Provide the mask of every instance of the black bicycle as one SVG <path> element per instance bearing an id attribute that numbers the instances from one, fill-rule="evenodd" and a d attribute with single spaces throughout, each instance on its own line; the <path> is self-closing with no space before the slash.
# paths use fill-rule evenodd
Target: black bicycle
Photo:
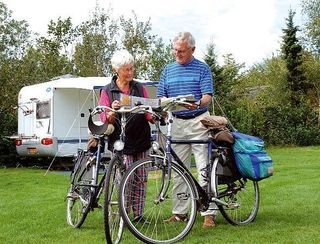
<path id="1" fill-rule="evenodd" d="M 74 168 L 70 176 L 70 180 L 71 184 L 67 196 L 67 223 L 75 228 L 80 228 L 84 222 L 89 212 L 94 210 L 96 208 L 103 208 L 99 201 L 103 192 L 103 187 L 106 175 L 108 162 L 110 158 L 103 153 L 104 141 L 104 133 L 107 129 L 108 124 L 105 124 L 100 127 L 95 127 L 92 121 L 92 117 L 90 115 L 88 123 L 90 131 L 97 142 L 96 150 L 79 150 L 77 156 L 74 161 L 75 161 Z"/>
<path id="2" fill-rule="evenodd" d="M 118 208 L 118 191 L 122 174 L 125 170 L 123 163 L 122 150 L 124 145 L 126 117 L 121 118 L 121 132 L 120 139 L 115 143 L 115 147 L 111 159 L 106 160 L 104 156 L 105 139 L 106 133 L 109 134 L 112 130 L 108 132 L 112 126 L 107 124 L 99 125 L 93 122 L 93 116 L 103 111 L 100 107 L 90 111 L 88 122 L 88 127 L 97 143 L 94 151 L 87 151 L 79 150 L 74 169 L 71 175 L 71 186 L 67 198 L 67 223 L 78 229 L 83 224 L 89 212 L 97 208 L 104 208 L 104 226 L 107 243 L 119 243 L 122 236 L 123 226 L 123 222 L 120 216 Z M 114 112 L 121 113 L 124 111 L 120 110 Z M 104 202 L 98 202 L 102 198 Z M 113 111 L 113 109 L 109 108 L 108 109 Z"/>
<path id="3" fill-rule="evenodd" d="M 136 162 L 123 176 L 120 187 L 119 198 L 120 209 L 121 215 L 128 228 L 137 238 L 146 243 L 170 243 L 179 241 L 183 238 L 191 231 L 197 215 L 197 210 L 202 211 L 208 210 L 210 204 L 214 202 L 226 220 L 230 223 L 236 225 L 243 225 L 252 222 L 255 218 L 257 214 L 259 206 L 259 191 L 258 182 L 250 181 L 236 174 L 233 174 L 229 164 L 232 157 L 230 148 L 211 139 L 205 140 L 174 140 L 171 135 L 171 128 L 173 121 L 171 111 L 178 106 L 192 105 L 186 99 L 182 97 L 168 99 L 161 107 L 160 112 L 153 110 L 160 117 L 161 112 L 167 112 L 167 134 L 162 133 L 159 124 L 157 127 L 156 139 L 152 145 L 153 152 L 151 154 L 149 159 Z M 209 162 L 206 168 L 208 185 L 207 189 L 203 189 L 198 183 L 191 172 L 184 165 L 181 160 L 173 150 L 171 144 L 175 143 L 204 143 L 208 145 Z M 135 221 L 133 216 L 127 209 L 127 198 L 133 199 L 138 196 L 133 192 L 129 190 L 136 184 L 147 184 L 144 200 L 144 214 L 140 221 Z M 187 207 L 184 211 L 187 217 L 181 222 L 168 223 L 166 220 L 172 215 L 172 200 L 182 203 L 186 203 Z M 142 170 L 146 172 L 147 178 L 139 179 L 135 173 Z M 129 180 L 133 178 L 138 179 L 135 181 Z M 180 188 L 176 188 L 179 184 Z"/>
<path id="4" fill-rule="evenodd" d="M 121 217 L 119 209 L 119 192 L 121 180 L 123 175 L 126 170 L 126 166 L 124 164 L 123 150 L 125 145 L 125 129 L 128 122 L 132 119 L 134 119 L 135 114 L 147 113 L 152 110 L 149 106 L 138 105 L 133 107 L 126 107 L 124 106 L 117 110 L 111 108 L 106 106 L 98 106 L 91 112 L 90 117 L 105 111 L 113 111 L 121 116 L 115 118 L 120 124 L 121 130 L 119 138 L 114 144 L 113 154 L 111 159 L 108 164 L 105 176 L 104 187 L 104 226 L 107 243 L 119 243 L 123 234 L 124 223 Z M 104 133 L 105 129 L 104 125 L 100 126 L 95 125 L 89 117 L 89 127 L 91 131 L 100 131 L 96 134 Z"/>

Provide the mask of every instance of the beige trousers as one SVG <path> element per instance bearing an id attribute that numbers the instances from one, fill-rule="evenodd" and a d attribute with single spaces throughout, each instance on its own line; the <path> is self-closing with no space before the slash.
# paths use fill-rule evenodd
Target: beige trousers
<path id="1" fill-rule="evenodd" d="M 208 162 L 208 144 L 172 144 L 173 149 L 188 169 L 190 168 L 191 160 L 191 154 L 193 153 L 195 160 L 197 171 L 198 177 L 198 181 L 201 187 L 207 187 L 206 176 L 206 166 Z M 209 115 L 209 111 L 193 119 L 184 120 L 182 119 L 174 118 L 172 129 L 172 139 L 195 140 L 204 140 L 208 139 L 208 129 L 199 121 L 204 117 Z M 174 183 L 173 190 L 173 214 L 186 214 L 188 210 L 189 206 L 188 200 L 177 197 L 180 193 L 188 191 L 186 185 L 182 182 L 180 177 L 174 174 L 173 179 Z M 201 216 L 210 215 L 217 215 L 217 208 L 216 204 L 211 204 L 209 208 L 206 212 L 201 212 Z"/>

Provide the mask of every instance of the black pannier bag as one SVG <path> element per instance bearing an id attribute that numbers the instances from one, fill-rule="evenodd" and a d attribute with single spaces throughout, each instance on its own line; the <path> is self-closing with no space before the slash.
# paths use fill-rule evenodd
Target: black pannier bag
<path id="1" fill-rule="evenodd" d="M 204 117 L 200 122 L 210 130 L 211 138 L 218 145 L 224 147 L 223 155 L 225 156 L 224 160 L 220 160 L 217 166 L 217 173 L 219 176 L 219 183 L 226 183 L 233 182 L 241 177 L 241 176 L 236 166 L 232 148 L 232 144 L 234 143 L 234 139 L 232 134 L 227 127 L 228 120 L 224 117 L 211 115 Z M 214 148 L 211 156 L 216 157 L 217 156 Z"/>

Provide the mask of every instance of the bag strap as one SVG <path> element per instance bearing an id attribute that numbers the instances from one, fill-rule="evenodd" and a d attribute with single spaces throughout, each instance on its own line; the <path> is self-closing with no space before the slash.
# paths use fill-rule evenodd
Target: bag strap
<path id="1" fill-rule="evenodd" d="M 217 100 L 213 95 L 212 97 L 213 111 L 214 109 L 214 103 L 216 103 L 223 116 L 227 119 L 228 123 L 228 125 L 230 125 L 231 130 L 236 132 L 237 130 L 233 125 L 229 119 L 226 115 L 226 114 L 223 109 L 220 105 Z"/>

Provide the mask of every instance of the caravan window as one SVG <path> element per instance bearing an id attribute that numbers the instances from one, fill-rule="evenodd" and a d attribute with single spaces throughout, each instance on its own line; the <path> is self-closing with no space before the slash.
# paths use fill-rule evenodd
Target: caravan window
<path id="1" fill-rule="evenodd" d="M 50 102 L 48 101 L 44 101 L 46 102 L 38 102 L 36 106 L 36 119 L 41 119 L 50 118 Z"/>

